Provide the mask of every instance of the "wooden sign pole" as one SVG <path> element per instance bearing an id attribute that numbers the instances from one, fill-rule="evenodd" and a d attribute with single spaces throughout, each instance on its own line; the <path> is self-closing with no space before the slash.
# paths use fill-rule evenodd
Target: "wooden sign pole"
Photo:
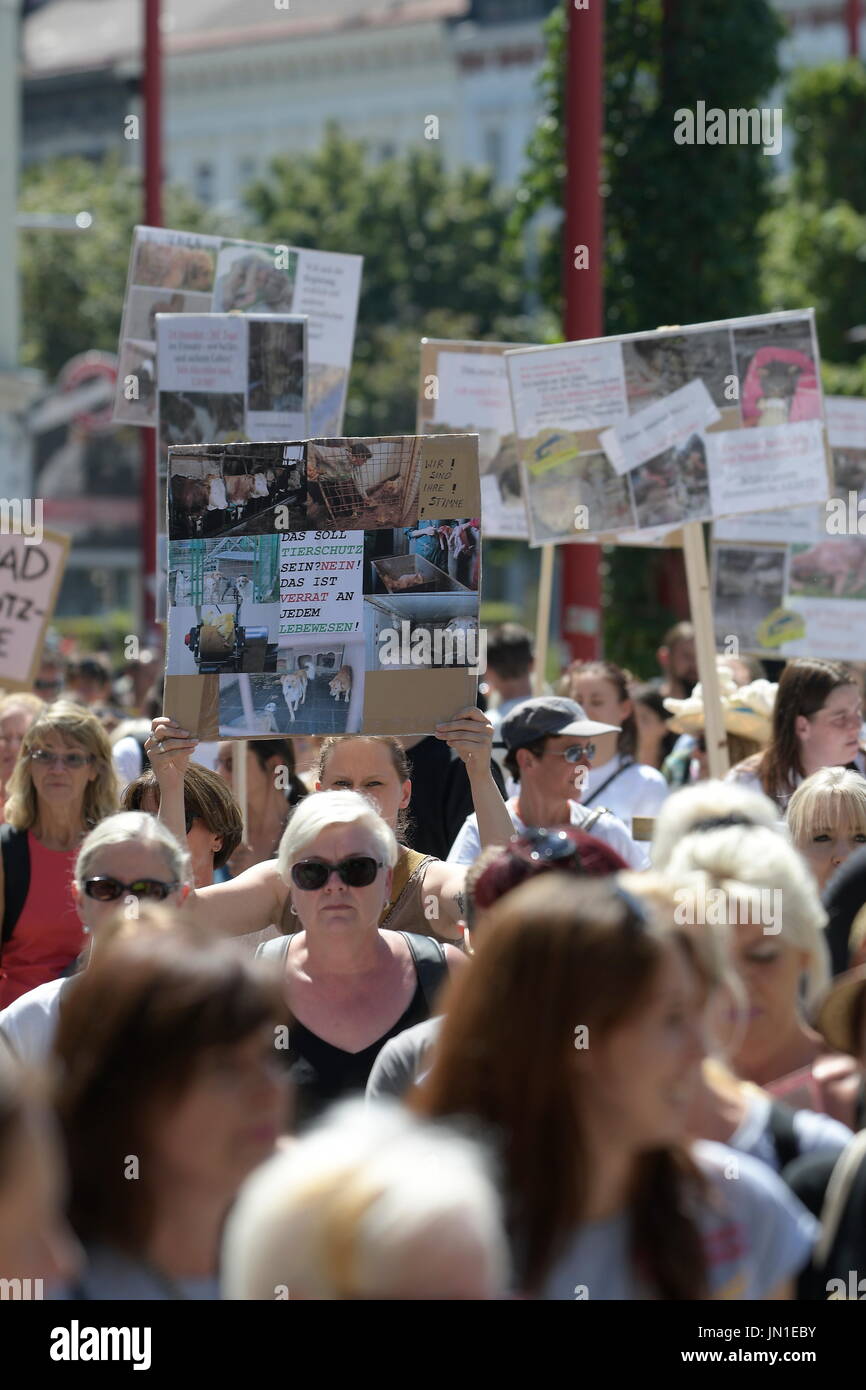
<path id="1" fill-rule="evenodd" d="M 722 713 L 716 659 L 715 638 L 709 580 L 702 526 L 701 522 L 687 522 L 682 527 L 684 557 L 691 617 L 695 632 L 697 667 L 702 688 L 705 723 L 705 739 L 710 777 L 723 778 L 729 767 L 728 748 Z"/>
<path id="2" fill-rule="evenodd" d="M 555 547 L 551 544 L 546 544 L 541 547 L 541 555 L 536 623 L 535 665 L 533 682 L 536 696 L 540 696 L 544 690 L 548 651 L 555 552 Z"/>

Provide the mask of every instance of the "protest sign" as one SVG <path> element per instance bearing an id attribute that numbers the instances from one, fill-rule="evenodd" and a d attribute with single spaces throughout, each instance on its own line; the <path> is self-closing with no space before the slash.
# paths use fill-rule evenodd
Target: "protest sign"
<path id="1" fill-rule="evenodd" d="M 531 544 L 562 543 L 593 537 L 623 541 L 649 529 L 657 534 L 694 522 L 777 507 L 781 494 L 796 503 L 824 502 L 833 483 L 823 418 L 813 311 L 805 309 L 541 348 L 509 350 L 506 355 Z"/>
<path id="2" fill-rule="evenodd" d="M 849 398 L 825 398 L 827 430 L 833 457 L 836 495 L 819 506 L 792 508 L 717 522 L 713 529 L 713 589 L 716 638 L 719 643 L 735 635 L 742 651 L 774 658 L 806 656 L 862 661 L 866 652 L 866 401 Z"/>
<path id="3" fill-rule="evenodd" d="M 509 348 L 518 345 L 450 340 L 421 339 L 421 361 L 416 423 L 418 433 L 474 432 L 478 434 L 480 484 L 485 537 L 527 540 L 528 535 L 504 353 Z"/>
<path id="4" fill-rule="evenodd" d="M 70 543 L 69 537 L 52 531 L 43 531 L 38 542 L 33 544 L 33 537 L 20 534 L 0 534 L 0 689 L 6 691 L 31 690 L 40 665 L 46 629 L 52 616 L 63 575 Z"/>
<path id="5" fill-rule="evenodd" d="M 167 497 L 169 605 L 165 710 L 202 739 L 352 733 L 425 733 L 475 699 L 479 661 L 480 507 L 476 436 L 433 435 L 170 447 Z"/>
<path id="6" fill-rule="evenodd" d="M 312 431 L 335 434 L 341 429 L 353 346 L 363 257 L 139 226 L 134 232 L 120 340 L 120 364 L 114 413 L 115 420 L 148 426 L 156 425 L 156 316 L 162 314 L 240 313 L 246 315 L 306 315 L 309 320 L 307 354 L 309 367 L 308 398 Z"/>

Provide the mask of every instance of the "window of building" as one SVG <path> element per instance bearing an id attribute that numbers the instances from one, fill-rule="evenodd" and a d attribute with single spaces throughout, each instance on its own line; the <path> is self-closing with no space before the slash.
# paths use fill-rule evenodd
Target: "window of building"
<path id="1" fill-rule="evenodd" d="M 213 201 L 214 191 L 214 172 L 213 165 L 203 161 L 197 165 L 195 170 L 194 185 L 196 197 L 204 204 L 209 204 Z"/>

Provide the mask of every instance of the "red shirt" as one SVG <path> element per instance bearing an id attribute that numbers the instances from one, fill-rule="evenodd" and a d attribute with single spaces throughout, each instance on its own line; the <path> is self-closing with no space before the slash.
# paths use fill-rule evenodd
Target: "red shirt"
<path id="1" fill-rule="evenodd" d="M 0 964 L 0 1008 L 4 1008 L 24 993 L 61 975 L 80 953 L 86 939 L 72 896 L 73 870 L 79 847 L 65 851 L 49 850 L 28 831 L 28 845 L 30 860 L 30 880 L 28 894 L 10 940 L 4 944 Z"/>

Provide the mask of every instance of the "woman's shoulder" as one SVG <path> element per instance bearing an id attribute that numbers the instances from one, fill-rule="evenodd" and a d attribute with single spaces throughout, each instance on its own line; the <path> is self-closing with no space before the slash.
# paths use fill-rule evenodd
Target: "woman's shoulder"
<path id="1" fill-rule="evenodd" d="M 714 1297 L 761 1299 L 782 1283 L 793 1278 L 807 1261 L 819 1229 L 814 1219 L 770 1167 L 758 1159 L 716 1142 L 699 1140 L 691 1146 L 692 1157 L 706 1180 L 707 1191 L 698 1204 L 696 1214 L 706 1255 L 710 1288 Z"/>
<path id="2" fill-rule="evenodd" d="M 736 764 L 725 775 L 724 781 L 752 782 L 760 785 L 760 774 L 764 755 L 763 751 L 752 755 Z"/>

